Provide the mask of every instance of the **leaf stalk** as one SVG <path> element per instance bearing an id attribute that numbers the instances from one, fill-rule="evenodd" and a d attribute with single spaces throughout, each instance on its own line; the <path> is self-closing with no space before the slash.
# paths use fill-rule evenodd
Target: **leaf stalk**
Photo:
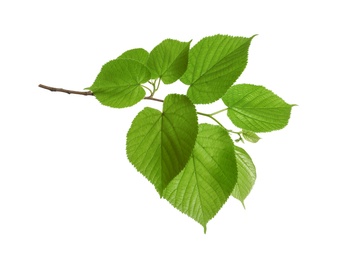
<path id="1" fill-rule="evenodd" d="M 226 108 L 222 109 L 213 113 L 209 114 L 212 116 L 220 113 L 224 111 L 227 111 L 228 109 L 229 108 Z"/>

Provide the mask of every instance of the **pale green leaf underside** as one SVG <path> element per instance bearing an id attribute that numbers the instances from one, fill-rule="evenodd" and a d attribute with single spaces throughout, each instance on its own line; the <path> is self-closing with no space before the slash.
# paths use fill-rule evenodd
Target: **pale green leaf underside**
<path id="1" fill-rule="evenodd" d="M 122 58 L 123 59 L 130 59 L 135 60 L 145 65 L 146 65 L 149 55 L 149 54 L 145 49 L 139 48 L 135 48 L 137 49 L 132 49 L 125 52 L 118 57 L 118 59 Z"/>
<path id="2" fill-rule="evenodd" d="M 235 146 L 235 152 L 237 163 L 237 167 L 238 173 L 237 182 L 233 190 L 232 195 L 234 197 L 242 202 L 242 203 L 244 207 L 244 201 L 250 192 L 255 182 L 256 178 L 256 169 L 254 164 L 251 158 L 246 151 L 242 148 Z"/>
<path id="3" fill-rule="evenodd" d="M 216 35 L 214 36 L 206 37 L 199 41 L 195 46 L 191 48 L 189 55 L 189 60 L 187 70 L 180 80 L 185 84 L 190 85 L 187 94 L 194 104 L 204 104 L 213 102 L 219 99 L 225 94 L 227 90 L 239 77 L 245 68 L 247 63 L 248 49 L 252 38 L 236 37 L 224 35 Z"/>
<path id="4" fill-rule="evenodd" d="M 239 84 L 231 87 L 223 97 L 223 101 L 228 107 L 228 116 L 237 127 L 254 132 L 267 132 L 284 128 L 288 123 L 290 116 L 292 105 L 287 104 L 286 102 L 271 91 L 261 86 L 246 84 Z"/>
<path id="5" fill-rule="evenodd" d="M 199 131 L 191 157 L 186 166 L 180 174 L 172 180 L 164 192 L 164 196 L 172 205 L 198 222 L 203 226 L 206 233 L 206 225 L 216 214 L 229 197 L 235 185 L 237 178 L 237 169 L 233 143 L 227 132 L 222 128 L 218 126 L 206 124 L 200 124 Z"/>
<path id="6" fill-rule="evenodd" d="M 243 129 L 242 132 L 242 134 L 245 140 L 246 140 L 253 143 L 257 143 L 261 138 L 255 133 L 251 131 Z"/>
<path id="7" fill-rule="evenodd" d="M 190 156 L 195 143 L 198 130 L 197 117 L 195 107 L 187 97 L 183 95 L 171 94 L 166 97 L 163 104 L 163 113 L 153 108 L 144 108 L 134 119 L 127 135 L 127 141 L 126 146 L 128 159 L 136 168 L 140 172 L 154 185 L 160 195 L 168 184 L 185 166 Z"/>
<path id="8" fill-rule="evenodd" d="M 151 75 L 147 67 L 139 62 L 131 59 L 117 59 L 107 62 L 102 68 L 95 81 L 91 87 L 86 89 L 91 90 L 99 102 L 104 105 L 116 108 L 122 108 L 131 106 L 137 103 L 144 98 L 146 91 L 140 86 L 149 80 Z"/>
<path id="9" fill-rule="evenodd" d="M 154 48 L 151 52 L 147 61 L 147 65 L 150 69 L 152 74 L 151 77 L 153 79 L 161 78 L 165 84 L 170 84 L 174 82 L 180 78 L 186 70 L 188 62 L 188 58 L 190 42 L 182 42 L 175 40 L 170 39 L 166 39 Z"/>

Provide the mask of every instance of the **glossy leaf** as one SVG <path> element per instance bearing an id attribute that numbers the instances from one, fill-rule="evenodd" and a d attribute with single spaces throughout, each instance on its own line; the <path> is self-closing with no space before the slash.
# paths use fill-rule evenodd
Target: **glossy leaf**
<path id="1" fill-rule="evenodd" d="M 158 45 L 151 51 L 147 64 L 150 69 L 152 74 L 151 78 L 154 79 L 161 78 L 165 84 L 170 84 L 174 82 L 180 78 L 186 70 L 188 62 L 188 58 L 190 42 L 182 42 L 175 40 L 170 39 L 166 39 Z"/>
<path id="2" fill-rule="evenodd" d="M 213 102 L 221 98 L 232 84 L 236 81 L 246 67 L 247 61 L 248 51 L 252 38 L 236 37 L 224 35 L 216 35 L 204 38 L 191 48 L 189 58 L 188 66 L 186 71 L 181 80 L 184 84 L 190 85 L 187 94 L 194 104 L 204 104 Z"/>
<path id="3" fill-rule="evenodd" d="M 127 155 L 129 160 L 136 168 L 140 172 L 154 185 L 160 195 L 169 183 L 185 166 L 190 156 L 195 143 L 198 130 L 197 117 L 195 107 L 187 97 L 183 95 L 171 94 L 166 97 L 163 104 L 163 113 L 153 108 L 144 108 L 134 119 L 127 135 Z"/>
<path id="4" fill-rule="evenodd" d="M 241 201 L 244 207 L 244 201 L 250 192 L 255 182 L 256 178 L 256 169 L 254 164 L 251 158 L 248 154 L 244 149 L 237 146 L 235 146 L 235 152 L 237 164 L 238 174 L 237 182 L 233 190 L 232 195 L 234 197 Z"/>
<path id="5" fill-rule="evenodd" d="M 95 81 L 91 87 L 86 89 L 91 90 L 99 102 L 104 105 L 116 108 L 122 108 L 131 106 L 137 103 L 144 98 L 146 92 L 141 85 L 149 80 L 151 75 L 147 67 L 139 62 L 131 59 L 117 59 L 109 62 L 104 65 L 103 66 Z"/>
<path id="6" fill-rule="evenodd" d="M 208 221 L 214 217 L 229 197 L 236 183 L 237 177 L 237 169 L 233 143 L 226 130 L 218 126 L 206 124 L 200 124 L 199 131 L 191 157 L 186 166 L 180 174 L 172 180 L 164 192 L 164 196 L 172 205 L 198 222 L 204 227 L 205 232 Z"/>
<path id="7" fill-rule="evenodd" d="M 118 57 L 119 60 L 119 58 L 126 59 L 132 59 L 137 61 L 145 65 L 146 65 L 149 55 L 149 54 L 145 49 L 139 48 L 135 48 L 137 49 L 132 49 L 125 52 Z"/>
<path id="8" fill-rule="evenodd" d="M 261 86 L 246 84 L 239 84 L 231 87 L 223 98 L 222 97 L 224 104 L 228 106 L 228 116 L 237 127 L 254 132 L 267 132 L 284 128 L 287 124 L 290 117 L 291 109 L 292 105 L 287 104 L 283 99 L 279 97 L 271 91 Z"/>

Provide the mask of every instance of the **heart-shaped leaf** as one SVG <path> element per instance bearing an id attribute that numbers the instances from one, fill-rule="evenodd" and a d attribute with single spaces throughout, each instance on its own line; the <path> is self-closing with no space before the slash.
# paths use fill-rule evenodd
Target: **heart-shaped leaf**
<path id="1" fill-rule="evenodd" d="M 206 226 L 209 220 L 213 218 L 229 197 L 237 181 L 237 169 L 233 143 L 226 130 L 219 126 L 204 124 L 199 125 L 199 131 L 191 157 L 186 166 L 180 174 L 172 180 L 164 192 L 164 196 L 172 205 L 198 222 L 204 227 L 206 233 Z"/>
<path id="2" fill-rule="evenodd" d="M 151 52 L 148 60 L 147 65 L 150 69 L 152 74 L 152 79 L 161 78 L 165 84 L 170 84 L 174 82 L 180 78 L 184 73 L 187 67 L 190 42 L 182 42 L 175 40 L 170 39 L 166 39 L 154 48 Z"/>
<path id="3" fill-rule="evenodd" d="M 116 108 L 122 108 L 131 106 L 137 103 L 145 97 L 145 91 L 141 85 L 149 80 L 151 76 L 149 69 L 141 63 L 132 59 L 116 59 L 104 64 L 101 70 L 92 86 L 86 89 L 91 90 L 99 102 L 104 105 Z"/>
<path id="4" fill-rule="evenodd" d="M 256 178 L 256 169 L 254 164 L 251 158 L 248 154 L 243 148 L 236 146 L 235 147 L 235 152 L 237 164 L 238 174 L 237 182 L 232 193 L 232 196 L 236 198 L 242 202 L 242 203 L 244 207 L 244 201 L 250 192 L 255 182 Z"/>
<path id="5" fill-rule="evenodd" d="M 233 123 L 238 127 L 247 130 L 255 132 L 268 132 L 284 128 L 288 123 L 290 116 L 292 105 L 287 104 L 283 99 L 279 97 L 271 91 L 262 86 L 259 86 L 247 84 L 239 84 L 231 87 L 227 92 L 222 99 L 224 104 L 228 106 L 228 116 Z"/>
<path id="6" fill-rule="evenodd" d="M 236 81 L 246 67 L 247 61 L 248 51 L 252 38 L 236 37 L 224 35 L 216 35 L 214 36 L 206 37 L 201 40 L 190 50 L 188 66 L 185 74 L 181 77 L 181 81 L 185 84 L 190 85 L 187 94 L 194 104 L 204 104 L 213 102 L 221 98 L 232 84 Z"/>
<path id="7" fill-rule="evenodd" d="M 185 166 L 190 156 L 195 143 L 198 130 L 197 117 L 195 107 L 187 97 L 183 95 L 171 94 L 166 97 L 163 104 L 163 113 L 153 108 L 144 108 L 134 119 L 127 135 L 127 155 L 129 160 L 136 168 L 140 172 L 154 185 L 160 195 L 169 183 Z"/>

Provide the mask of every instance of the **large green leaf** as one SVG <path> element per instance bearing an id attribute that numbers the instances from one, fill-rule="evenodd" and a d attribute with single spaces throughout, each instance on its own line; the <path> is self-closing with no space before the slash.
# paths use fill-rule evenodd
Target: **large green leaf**
<path id="1" fill-rule="evenodd" d="M 175 40 L 170 39 L 166 39 L 158 45 L 151 51 L 147 64 L 151 71 L 152 74 L 151 79 L 161 78 L 164 83 L 167 84 L 173 83 L 181 77 L 185 71 L 187 67 L 190 42 L 182 42 Z"/>
<path id="2" fill-rule="evenodd" d="M 127 135 L 127 155 L 129 160 L 136 168 L 140 172 L 153 184 L 161 196 L 164 189 L 169 183 L 185 166 L 190 156 L 195 143 L 198 130 L 197 117 L 195 107 L 187 97 L 183 95 L 171 94 L 166 97 L 163 104 L 163 113 L 153 108 L 144 108 L 134 119 Z"/>
<path id="3" fill-rule="evenodd" d="M 226 130 L 219 126 L 204 124 L 199 125 L 199 131 L 191 157 L 183 171 L 176 177 L 172 180 L 164 192 L 164 196 L 171 204 L 182 212 L 188 215 L 201 224 L 206 232 L 206 225 L 216 214 L 229 197 L 236 183 L 237 177 L 237 169 L 233 143 Z"/>
<path id="4" fill-rule="evenodd" d="M 267 132 L 284 128 L 287 124 L 290 116 L 292 105 L 287 104 L 283 99 L 279 97 L 271 91 L 261 86 L 246 84 L 239 84 L 231 87 L 223 98 L 223 102 L 228 106 L 228 116 L 237 127 L 254 132 Z"/>
<path id="5" fill-rule="evenodd" d="M 135 48 L 137 49 L 132 49 L 125 52 L 118 57 L 119 60 L 119 58 L 126 59 L 132 59 L 137 61 L 145 65 L 146 65 L 149 55 L 149 54 L 145 49 L 139 48 Z"/>
<path id="6" fill-rule="evenodd" d="M 190 85 L 187 94 L 194 104 L 204 104 L 214 102 L 223 96 L 227 90 L 238 78 L 245 68 L 247 63 L 248 49 L 251 41 L 254 36 L 250 38 L 236 37 L 224 35 L 214 35 L 216 36 L 205 37 L 200 41 L 190 50 L 188 66 L 186 71 L 180 80 L 185 84 Z"/>
<path id="7" fill-rule="evenodd" d="M 141 85 L 149 80 L 151 75 L 147 67 L 138 61 L 130 59 L 116 59 L 104 64 L 95 81 L 92 86 L 86 89 L 90 89 L 101 104 L 108 106 L 118 108 L 128 107 L 137 103 L 145 97 L 145 91 Z"/>
<path id="8" fill-rule="evenodd" d="M 251 158 L 246 151 L 242 148 L 235 146 L 235 152 L 237 163 L 238 175 L 237 182 L 233 190 L 232 195 L 234 197 L 241 201 L 244 207 L 244 201 L 250 192 L 255 182 L 256 178 L 256 169 L 254 164 Z"/>

